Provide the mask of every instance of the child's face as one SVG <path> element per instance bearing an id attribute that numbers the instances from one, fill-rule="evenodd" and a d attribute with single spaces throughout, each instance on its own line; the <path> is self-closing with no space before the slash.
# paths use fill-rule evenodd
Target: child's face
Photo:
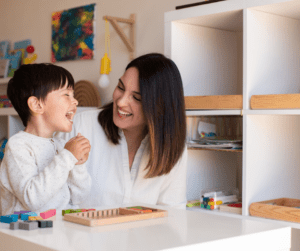
<path id="1" fill-rule="evenodd" d="M 71 88 L 67 88 L 67 82 L 64 87 L 54 91 L 50 92 L 46 97 L 44 104 L 44 113 L 43 115 L 46 122 L 47 128 L 45 128 L 51 135 L 55 132 L 69 132 L 72 130 L 73 118 L 75 114 L 77 109 L 78 101 L 74 97 L 74 90 Z"/>

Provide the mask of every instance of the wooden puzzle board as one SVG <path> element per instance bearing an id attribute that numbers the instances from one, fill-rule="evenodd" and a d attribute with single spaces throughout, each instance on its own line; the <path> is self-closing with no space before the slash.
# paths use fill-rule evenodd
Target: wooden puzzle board
<path id="1" fill-rule="evenodd" d="M 117 208 L 105 210 L 92 211 L 76 213 L 66 214 L 64 216 L 64 220 L 71 222 L 88 226 L 99 226 L 113 224 L 135 221 L 150 219 L 162 217 L 166 217 L 168 215 L 168 211 L 157 209 L 145 207 L 136 206 L 136 207 Z M 152 212 L 147 212 L 139 211 L 135 209 L 131 209 L 138 207 L 143 209 L 141 210 L 152 210 Z"/>

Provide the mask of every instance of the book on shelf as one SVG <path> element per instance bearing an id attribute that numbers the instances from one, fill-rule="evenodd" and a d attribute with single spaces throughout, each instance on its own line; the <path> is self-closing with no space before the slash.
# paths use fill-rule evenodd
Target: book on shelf
<path id="1" fill-rule="evenodd" d="M 197 140 L 192 140 L 187 143 L 188 147 L 202 148 L 221 149 L 242 149 L 242 140 L 236 139 L 229 139 L 213 137 L 208 137 L 206 138 L 201 138 Z"/>

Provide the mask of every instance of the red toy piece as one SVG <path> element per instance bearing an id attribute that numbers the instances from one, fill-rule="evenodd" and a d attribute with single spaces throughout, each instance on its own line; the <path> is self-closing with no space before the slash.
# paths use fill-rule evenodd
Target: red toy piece
<path id="1" fill-rule="evenodd" d="M 28 45 L 30 46 L 27 46 L 26 51 L 29 53 L 33 53 L 35 49 L 34 48 L 32 45 Z"/>

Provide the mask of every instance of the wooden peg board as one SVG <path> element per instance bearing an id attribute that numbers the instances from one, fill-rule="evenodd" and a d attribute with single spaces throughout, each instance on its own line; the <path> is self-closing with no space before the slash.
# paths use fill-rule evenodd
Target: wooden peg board
<path id="1" fill-rule="evenodd" d="M 64 220 L 71 222 L 88 226 L 98 226 L 114 224 L 135 221 L 150 219 L 164 217 L 168 216 L 168 212 L 164 210 L 157 209 L 145 207 L 136 206 L 134 207 L 119 208 L 104 210 L 92 211 L 76 213 L 66 214 L 64 216 Z M 139 207 L 143 210 L 152 210 L 152 212 L 142 211 L 131 208 L 136 208 Z"/>

